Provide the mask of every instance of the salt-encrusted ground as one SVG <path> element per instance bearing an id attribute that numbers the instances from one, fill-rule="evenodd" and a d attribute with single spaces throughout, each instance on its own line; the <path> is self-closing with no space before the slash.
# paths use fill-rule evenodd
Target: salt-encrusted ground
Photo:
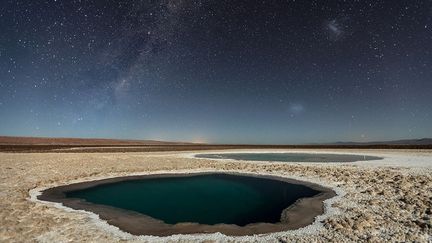
<path id="1" fill-rule="evenodd" d="M 197 159 L 190 158 L 191 153 L 170 152 L 160 153 L 122 153 L 30 154 L 12 154 L 0 153 L 0 242 L 15 242 L 38 241 L 44 242 L 89 241 L 95 242 L 138 241 L 192 241 L 214 240 L 225 241 L 292 241 L 315 242 L 370 241 L 374 242 L 391 241 L 410 241 L 427 242 L 432 240 L 432 151 L 352 150 L 326 150 L 326 152 L 352 153 L 383 156 L 385 160 L 352 163 L 346 164 L 279 163 Z M 327 214 L 319 217 L 313 225 L 296 231 L 249 237 L 226 237 L 220 234 L 193 236 L 174 236 L 170 238 L 144 237 L 136 237 L 120 231 L 98 220 L 96 216 L 88 213 L 64 209 L 58 205 L 45 204 L 35 200 L 36 193 L 42 188 L 65 184 L 78 181 L 91 180 L 124 175 L 182 171 L 225 171 L 223 170 L 283 176 L 317 182 L 333 188 L 338 192 L 339 196 L 327 202 Z"/>

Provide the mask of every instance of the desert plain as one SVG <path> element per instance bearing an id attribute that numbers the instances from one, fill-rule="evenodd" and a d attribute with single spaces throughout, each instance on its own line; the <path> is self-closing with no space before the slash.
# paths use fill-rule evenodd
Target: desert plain
<path id="1" fill-rule="evenodd" d="M 356 149 L 240 149 L 236 150 L 222 150 L 222 152 L 254 152 L 258 151 L 293 152 L 346 153 L 361 154 L 384 157 L 384 160 L 354 162 L 350 163 L 293 163 L 283 162 L 222 160 L 194 158 L 193 155 L 198 153 L 221 152 L 217 150 L 203 151 L 184 151 L 105 153 L 92 152 L 20 153 L 0 153 L 0 242 L 7 242 L 192 242 L 356 242 L 360 241 L 369 242 L 432 242 L 432 150 Z M 235 172 L 284 177 L 315 183 L 331 188 L 336 192 L 336 196 L 324 202 L 324 214 L 317 217 L 311 225 L 295 230 L 248 236 L 227 236 L 220 233 L 183 235 L 175 235 L 166 237 L 134 235 L 122 231 L 88 212 L 75 210 L 53 203 L 38 200 L 37 195 L 44 189 L 67 184 L 122 176 L 164 173 L 190 173 L 192 172 Z"/>

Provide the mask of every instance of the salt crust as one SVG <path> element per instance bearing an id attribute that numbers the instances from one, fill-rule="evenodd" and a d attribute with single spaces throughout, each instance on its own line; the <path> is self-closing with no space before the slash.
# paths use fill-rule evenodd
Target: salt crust
<path id="1" fill-rule="evenodd" d="M 163 170 L 147 172 L 120 174 L 112 174 L 108 176 L 85 178 L 70 181 L 66 183 L 52 185 L 48 187 L 41 187 L 30 190 L 30 201 L 47 205 L 62 209 L 68 212 L 78 213 L 87 216 L 93 224 L 116 236 L 120 239 L 132 241 L 144 241 L 159 242 L 176 241 L 199 242 L 208 240 L 219 242 L 225 241 L 248 242 L 254 241 L 267 242 L 278 242 L 278 238 L 282 237 L 304 235 L 313 235 L 325 229 L 323 226 L 322 221 L 332 216 L 343 214 L 339 209 L 330 206 L 344 197 L 345 193 L 338 185 L 340 183 L 323 181 L 318 178 L 307 177 L 289 176 L 277 172 L 273 173 L 263 172 L 258 173 L 242 170 L 202 170 Z M 37 197 L 42 191 L 51 187 L 81 182 L 105 179 L 120 176 L 147 175 L 155 174 L 202 173 L 207 172 L 229 172 L 253 175 L 275 176 L 319 184 L 335 191 L 337 195 L 324 201 L 324 214 L 317 216 L 313 223 L 305 227 L 295 230 L 258 235 L 246 236 L 227 236 L 220 233 L 184 235 L 174 235 L 166 237 L 152 236 L 145 235 L 137 236 L 127 233 L 99 218 L 98 214 L 82 210 L 75 210 L 64 206 L 60 203 L 49 202 L 38 200 Z M 380 167 L 400 167 L 405 169 L 399 172 L 410 174 L 416 174 L 429 173 L 423 168 L 432 168 L 432 163 L 430 153 L 407 153 L 404 151 L 387 153 L 383 151 L 362 152 L 348 151 L 320 150 L 316 151 L 306 150 L 263 150 L 241 150 L 219 151 L 206 151 L 191 153 L 179 153 L 174 155 L 174 157 L 214 160 L 220 159 L 197 158 L 194 156 L 198 154 L 221 153 L 262 153 L 266 152 L 277 153 L 317 153 L 366 155 L 382 157 L 382 160 L 374 161 L 364 161 L 345 163 L 328 163 L 292 162 L 292 164 L 297 164 L 317 165 L 318 167 L 348 165 L 371 168 Z M 269 161 L 241 161 L 244 163 L 259 164 L 264 163 L 269 164 Z M 271 164 L 285 164 L 289 162 L 271 162 Z M 223 159 L 225 161 L 235 161 L 237 160 Z M 429 242 L 432 242 L 432 236 L 429 236 Z M 356 207 L 356 203 L 353 202 L 352 207 Z M 151 157 L 158 157 L 157 154 Z"/>

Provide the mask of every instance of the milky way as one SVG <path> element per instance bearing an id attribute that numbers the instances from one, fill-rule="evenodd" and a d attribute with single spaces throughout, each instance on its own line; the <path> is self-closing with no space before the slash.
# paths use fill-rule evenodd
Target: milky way
<path id="1" fill-rule="evenodd" d="M 243 0 L 236 1 L 184 0 L 115 1 L 67 0 L 38 1 L 4 0 L 0 7 L 0 135 L 134 138 L 216 142 L 221 143 L 299 143 L 350 140 L 359 141 L 425 137 L 432 136 L 432 1 L 265 1 Z"/>

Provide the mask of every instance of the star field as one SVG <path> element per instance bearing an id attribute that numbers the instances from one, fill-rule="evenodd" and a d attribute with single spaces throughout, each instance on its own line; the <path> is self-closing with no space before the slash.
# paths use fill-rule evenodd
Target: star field
<path id="1" fill-rule="evenodd" d="M 223 143 L 302 143 L 329 142 L 345 140 L 362 141 L 428 137 L 432 136 L 432 2 L 427 0 L 411 1 L 286 1 L 276 0 L 260 1 L 160 0 L 138 1 L 56 0 L 44 1 L 4 0 L 0 7 L 0 134 L 26 136 L 97 137 L 178 140 Z"/>

